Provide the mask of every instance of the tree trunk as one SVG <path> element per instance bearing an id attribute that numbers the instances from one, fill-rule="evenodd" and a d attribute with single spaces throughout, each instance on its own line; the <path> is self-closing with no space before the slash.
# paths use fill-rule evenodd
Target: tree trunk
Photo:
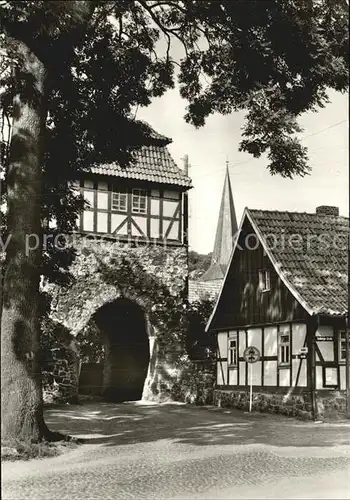
<path id="1" fill-rule="evenodd" d="M 13 130 L 10 149 L 10 161 L 7 179 L 8 199 L 8 226 L 11 237 L 7 250 L 3 286 L 3 306 L 1 322 L 1 398 L 2 420 L 2 440 L 38 441 L 44 436 L 46 429 L 43 418 L 43 411 L 40 367 L 38 361 L 39 329 L 38 318 L 40 269 L 41 255 L 41 215 L 40 211 L 41 193 L 41 179 L 46 111 L 46 72 L 43 64 L 29 49 L 24 43 L 18 42 L 18 57 L 19 65 L 15 79 L 19 84 L 19 90 L 14 100 L 13 119 Z"/>

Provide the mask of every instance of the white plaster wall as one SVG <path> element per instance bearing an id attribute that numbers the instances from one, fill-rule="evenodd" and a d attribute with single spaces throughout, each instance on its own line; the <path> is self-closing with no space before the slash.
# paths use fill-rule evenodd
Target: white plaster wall
<path id="1" fill-rule="evenodd" d="M 265 361 L 264 364 L 264 386 L 276 386 L 277 384 L 277 361 Z"/>
<path id="2" fill-rule="evenodd" d="M 333 385 L 338 385 L 338 381 L 337 368 L 335 367 L 326 367 L 325 370 L 325 384 L 326 386 Z"/>
<path id="3" fill-rule="evenodd" d="M 120 214 L 116 214 L 112 213 L 111 216 L 111 228 L 112 234 L 120 224 L 126 219 L 125 215 Z M 124 224 L 121 229 L 118 230 L 118 234 L 126 234 L 127 232 L 127 224 Z"/>
<path id="4" fill-rule="evenodd" d="M 108 209 L 108 193 L 106 192 L 98 192 L 97 195 L 97 205 L 98 209 Z"/>
<path id="5" fill-rule="evenodd" d="M 290 385 L 290 368 L 281 368 L 283 369 L 279 369 L 279 385 L 285 387 L 289 387 Z"/>
<path id="6" fill-rule="evenodd" d="M 277 356 L 277 327 L 273 326 L 269 327 L 264 328 L 264 344 L 265 342 L 264 351 L 264 355 L 267 356 Z"/>
<path id="7" fill-rule="evenodd" d="M 219 357 L 223 358 L 227 358 L 228 354 L 227 349 L 228 340 L 227 342 L 227 332 L 222 332 L 218 333 L 218 339 L 219 353 Z"/>
<path id="8" fill-rule="evenodd" d="M 306 359 L 302 359 L 304 360 L 301 360 L 301 365 L 298 383 L 297 384 L 298 387 L 306 387 L 307 385 L 307 363 Z M 292 359 L 292 382 L 293 386 L 296 386 L 296 380 L 299 366 L 300 360 L 296 359 Z"/>
<path id="9" fill-rule="evenodd" d="M 293 324 L 292 327 L 292 353 L 297 355 L 300 349 L 300 348 L 304 346 L 304 343 L 306 335 L 306 325 L 304 324 Z"/>
<path id="10" fill-rule="evenodd" d="M 227 385 L 227 362 L 217 362 L 217 384 L 220 385 Z"/>
<path id="11" fill-rule="evenodd" d="M 93 231 L 93 225 L 94 213 L 91 211 L 84 211 L 83 218 L 83 229 L 86 231 Z"/>
<path id="12" fill-rule="evenodd" d="M 261 354 L 262 350 L 262 329 L 260 328 L 253 328 L 248 330 L 248 345 L 249 347 L 254 346 L 258 348 Z"/>
<path id="13" fill-rule="evenodd" d="M 250 385 L 251 381 L 251 374 L 252 376 L 252 380 L 253 386 L 261 386 L 261 361 L 258 362 L 250 364 L 248 364 L 248 385 Z"/>
<path id="14" fill-rule="evenodd" d="M 246 385 L 245 367 L 246 363 L 244 362 L 239 362 L 239 385 L 242 386 Z"/>
<path id="15" fill-rule="evenodd" d="M 144 234 L 147 235 L 147 218 L 145 217 L 137 216 L 133 216 L 133 221 L 134 219 L 136 223 Z M 141 234 L 140 233 L 138 229 L 132 224 L 132 234 L 137 236 Z"/>
<path id="16" fill-rule="evenodd" d="M 346 369 L 345 365 L 340 365 L 340 390 L 346 390 Z"/>
<path id="17" fill-rule="evenodd" d="M 177 201 L 163 200 L 163 215 L 166 217 L 173 217 L 174 214 L 176 209 L 177 209 L 179 202 Z"/>
<path id="18" fill-rule="evenodd" d="M 246 335 L 244 330 L 240 330 L 239 333 L 239 357 L 242 357 L 245 349 L 246 349 Z M 242 385 L 241 383 L 240 385 Z"/>
<path id="19" fill-rule="evenodd" d="M 322 389 L 323 387 L 322 369 L 322 367 L 320 366 L 316 366 L 316 389 Z"/>
<path id="20" fill-rule="evenodd" d="M 237 378 L 238 380 L 237 373 L 237 369 L 235 368 L 233 369 L 229 369 L 229 385 L 236 386 L 237 384 Z"/>
<path id="21" fill-rule="evenodd" d="M 105 212 L 98 212 L 97 215 L 97 231 L 101 233 L 107 233 L 108 231 L 108 224 L 107 213 Z"/>

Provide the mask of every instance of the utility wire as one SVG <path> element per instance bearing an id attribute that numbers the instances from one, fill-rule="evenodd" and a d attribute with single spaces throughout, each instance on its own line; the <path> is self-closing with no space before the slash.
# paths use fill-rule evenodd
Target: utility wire
<path id="1" fill-rule="evenodd" d="M 301 137 L 301 140 L 312 137 L 321 133 L 337 126 L 348 121 L 345 119 L 341 121 L 329 126 L 325 128 L 308 135 Z"/>
<path id="2" fill-rule="evenodd" d="M 347 122 L 347 120 L 345 119 L 341 121 L 331 125 L 325 128 L 308 135 L 301 137 L 300 140 L 303 140 L 317 135 L 332 128 L 336 127 L 341 124 Z M 206 177 L 214 175 L 215 173 L 222 172 L 226 169 L 226 164 L 225 167 L 221 167 L 212 171 L 212 172 L 201 175 L 199 180 Z M 229 168 L 236 167 L 236 166 L 254 162 L 254 159 L 250 159 L 248 160 L 247 160 L 235 163 L 228 163 Z M 236 172 L 231 174 L 229 175 L 240 175 L 245 173 L 247 172 Z M 311 153 L 319 151 L 321 149 L 312 149 L 314 150 L 309 150 L 309 153 Z M 323 148 L 324 150 L 329 148 Z M 346 148 L 342 148 L 343 151 Z"/>

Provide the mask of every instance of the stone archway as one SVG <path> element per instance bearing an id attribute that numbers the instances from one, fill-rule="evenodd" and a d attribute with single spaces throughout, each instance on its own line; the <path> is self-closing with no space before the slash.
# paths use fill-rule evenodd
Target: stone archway
<path id="1" fill-rule="evenodd" d="M 74 245 L 77 251 L 76 257 L 70 269 L 73 279 L 69 287 L 63 288 L 48 283 L 44 283 L 44 290 L 52 296 L 50 318 L 66 327 L 73 336 L 77 338 L 82 335 L 92 318 L 110 304 L 125 300 L 131 302 L 144 313 L 144 322 L 148 337 L 150 358 L 142 398 L 156 400 L 169 398 L 174 383 L 178 377 L 179 370 L 177 363 L 182 353 L 182 347 L 177 340 L 178 334 L 173 318 L 176 311 L 182 311 L 184 306 L 183 294 L 187 275 L 186 253 L 185 248 L 139 247 L 132 248 L 127 245 L 119 246 L 115 243 L 109 245 L 104 241 L 92 243 L 85 239 L 80 241 L 78 237 Z"/>
<path id="2" fill-rule="evenodd" d="M 117 402 L 141 399 L 146 378 L 150 359 L 149 343 L 145 313 L 136 303 L 128 299 L 120 298 L 103 306 L 96 311 L 94 319 L 102 337 L 104 346 L 104 362 L 103 371 L 102 394 L 105 400 Z"/>

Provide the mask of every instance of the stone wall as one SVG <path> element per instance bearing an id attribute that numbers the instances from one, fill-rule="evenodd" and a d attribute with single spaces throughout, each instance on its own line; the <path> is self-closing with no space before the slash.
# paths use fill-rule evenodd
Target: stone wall
<path id="1" fill-rule="evenodd" d="M 328 393 L 324 394 L 319 390 L 316 394 L 316 398 L 318 409 L 318 413 L 321 418 L 325 418 L 336 419 L 345 416 L 346 412 L 346 396 L 345 391 L 331 391 Z"/>
<path id="2" fill-rule="evenodd" d="M 297 395 L 270 394 L 258 392 L 253 393 L 252 411 L 275 413 L 307 420 L 313 419 L 311 397 L 309 393 L 305 393 Z M 339 392 L 326 394 L 317 393 L 318 418 L 337 418 L 342 416 L 345 412 L 345 395 Z M 240 409 L 245 411 L 249 410 L 249 391 L 240 391 L 216 389 L 214 392 L 214 404 L 220 407 L 235 408 Z"/>
<path id="3" fill-rule="evenodd" d="M 46 362 L 42 373 L 43 387 L 43 397 L 45 403 L 60 403 L 64 402 L 75 403 L 78 401 L 78 392 L 80 364 L 79 354 L 73 341 L 70 345 L 57 341 L 57 346 L 51 349 L 51 358 L 50 362 Z"/>
<path id="4" fill-rule="evenodd" d="M 53 285 L 45 284 L 43 289 L 52 296 L 50 317 L 55 321 L 65 326 L 74 337 L 82 332 L 98 309 L 107 303 L 122 297 L 133 301 L 143 309 L 149 326 L 149 337 L 152 341 L 151 360 L 145 385 L 144 398 L 151 399 L 170 396 L 172 387 L 178 376 L 178 361 L 183 353 L 183 347 L 181 327 L 181 315 L 184 311 L 186 278 L 188 274 L 187 261 L 187 252 L 185 247 L 133 246 L 115 241 L 97 240 L 75 237 L 74 246 L 78 254 L 70 270 L 75 280 L 67 289 Z M 58 370 L 64 370 L 61 365 Z M 63 387 L 63 382 L 58 383 Z"/>

